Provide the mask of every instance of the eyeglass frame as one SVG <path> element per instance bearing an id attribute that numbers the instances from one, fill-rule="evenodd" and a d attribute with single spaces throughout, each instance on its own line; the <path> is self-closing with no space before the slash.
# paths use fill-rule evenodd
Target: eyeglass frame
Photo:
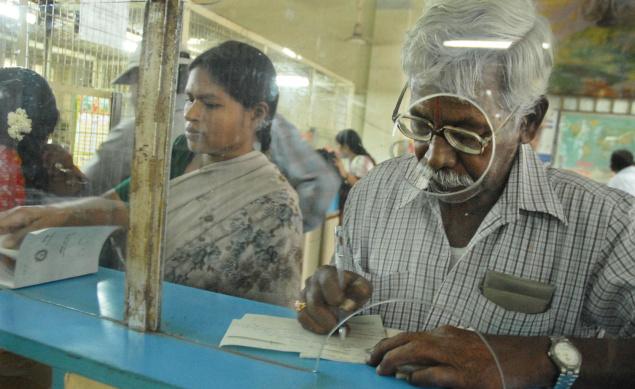
<path id="1" fill-rule="evenodd" d="M 449 125 L 443 126 L 439 129 L 435 129 L 433 125 L 430 132 L 429 139 L 427 139 L 408 133 L 403 129 L 398 121 L 401 117 L 416 121 L 425 121 L 427 125 L 430 121 L 423 118 L 410 115 L 407 113 L 399 113 L 400 106 L 408 86 L 407 81 L 399 96 L 392 114 L 393 126 L 396 126 L 403 135 L 410 139 L 417 141 L 428 143 L 432 141 L 433 136 L 441 136 L 455 149 L 464 153 L 474 155 L 481 155 L 487 146 L 491 143 L 493 136 L 488 136 L 484 138 L 472 131 L 467 130 Z M 469 136 L 473 136 L 479 143 L 481 147 L 479 151 L 474 150 L 462 145 L 451 138 L 446 137 L 444 133 L 445 129 L 449 129 Z M 517 109 L 512 110 L 496 131 L 494 130 L 485 112 L 481 109 L 479 105 L 469 99 L 463 97 L 483 113 L 492 132 L 495 133 L 506 125 Z M 461 97 L 457 95 L 441 93 L 439 96 L 447 95 Z"/>

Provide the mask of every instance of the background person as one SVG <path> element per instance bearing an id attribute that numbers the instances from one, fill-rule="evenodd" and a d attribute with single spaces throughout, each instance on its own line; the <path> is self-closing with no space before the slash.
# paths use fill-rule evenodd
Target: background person
<path id="1" fill-rule="evenodd" d="M 33 71 L 25 68 L 0 68 L 0 211 L 24 204 L 39 204 L 42 191 L 48 187 L 48 175 L 42 159 L 44 148 L 59 119 L 59 114 L 53 92 L 45 79 Z"/>
<path id="2" fill-rule="evenodd" d="M 133 150 L 135 127 L 135 116 L 134 112 L 136 108 L 138 88 L 140 52 L 141 44 L 130 57 L 126 70 L 111 82 L 116 85 L 128 85 L 130 90 L 130 104 L 133 113 L 132 117 L 125 118 L 110 131 L 105 141 L 100 144 L 93 156 L 82 169 L 88 180 L 87 195 L 100 195 L 110 190 L 123 180 L 130 177 Z M 173 144 L 177 137 L 183 134 L 185 128 L 185 124 L 183 108 L 185 104 L 186 98 L 184 91 L 188 76 L 188 67 L 191 61 L 189 52 L 181 51 L 179 54 L 177 83 L 173 121 L 170 144 Z"/>
<path id="3" fill-rule="evenodd" d="M 369 171 L 376 165 L 375 161 L 363 146 L 361 138 L 354 129 L 346 129 L 339 132 L 336 136 L 337 150 L 337 154 L 339 158 L 337 165 L 340 175 L 345 182 L 352 186 L 360 179 L 368 174 Z M 348 169 L 346 169 L 340 159 L 348 159 Z"/>
<path id="4" fill-rule="evenodd" d="M 258 49 L 240 42 L 228 41 L 203 53 L 192 62 L 186 88 L 185 116 L 187 123 L 184 135 L 179 136 L 173 145 L 167 206 L 164 280 L 270 303 L 289 306 L 300 290 L 303 235 L 302 220 L 295 191 L 265 155 L 253 149 L 257 130 L 264 134 L 269 130 L 278 102 L 275 68 L 267 56 Z M 51 226 L 114 224 L 128 226 L 128 210 L 126 206 L 131 181 L 127 179 L 102 197 L 82 200 L 45 207 L 22 207 L 0 214 L 0 234 L 11 233 L 7 247 L 15 246 L 27 232 Z"/>
<path id="5" fill-rule="evenodd" d="M 635 169 L 633 155 L 630 151 L 623 149 L 612 152 L 610 166 L 610 168 L 616 174 L 608 181 L 607 186 L 621 190 L 635 196 Z"/>
<path id="6" fill-rule="evenodd" d="M 271 128 L 271 139 L 269 151 L 265 151 L 272 161 L 280 170 L 298 194 L 303 218 L 303 229 L 305 233 L 314 229 L 323 223 L 327 210 L 329 209 L 333 199 L 337 193 L 340 183 L 339 177 L 310 145 L 305 141 L 297 128 L 280 114 L 275 114 Z"/>
<path id="7" fill-rule="evenodd" d="M 340 223 L 343 218 L 344 207 L 346 203 L 350 189 L 375 166 L 375 161 L 366 150 L 362 143 L 361 137 L 352 129 L 346 129 L 339 132 L 336 136 L 337 149 L 335 153 L 337 157 L 335 160 L 335 165 L 342 180 L 338 193 L 339 197 Z M 342 159 L 348 159 L 348 168 L 345 168 Z"/>

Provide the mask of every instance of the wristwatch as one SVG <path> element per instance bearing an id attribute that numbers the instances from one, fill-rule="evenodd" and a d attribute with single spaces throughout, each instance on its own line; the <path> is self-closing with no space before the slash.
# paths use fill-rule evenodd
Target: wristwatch
<path id="1" fill-rule="evenodd" d="M 553 389 L 566 389 L 570 388 L 579 376 L 582 359 L 581 355 L 577 348 L 565 337 L 551 337 L 551 345 L 547 355 L 557 367 L 559 369 L 560 373 Z"/>

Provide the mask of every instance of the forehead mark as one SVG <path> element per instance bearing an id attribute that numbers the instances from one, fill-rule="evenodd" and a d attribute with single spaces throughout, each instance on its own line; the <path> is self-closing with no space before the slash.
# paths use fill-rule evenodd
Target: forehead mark
<path id="1" fill-rule="evenodd" d="M 437 97 L 435 99 L 435 106 L 434 119 L 434 123 L 435 127 L 438 127 L 440 123 L 440 115 L 441 117 L 440 111 L 441 107 L 440 103 L 440 99 L 441 98 Z"/>

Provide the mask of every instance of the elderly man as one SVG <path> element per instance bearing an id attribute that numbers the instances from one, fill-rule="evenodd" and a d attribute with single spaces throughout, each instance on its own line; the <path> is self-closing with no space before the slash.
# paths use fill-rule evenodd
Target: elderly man
<path id="1" fill-rule="evenodd" d="M 548 107 L 545 93 L 553 61 L 550 28 L 529 0 L 427 0 L 424 14 L 408 36 L 403 49 L 403 63 L 413 103 L 405 110 L 400 97 L 392 117 L 398 130 L 415 140 L 416 156 L 395 158 L 378 166 L 354 188 L 348 200 L 336 258 L 337 267 L 323 266 L 308 280 L 302 301 L 297 304 L 298 320 L 309 330 L 324 334 L 336 326 L 338 317 L 370 303 L 399 298 L 403 301 L 374 306 L 371 312 L 382 314 L 385 325 L 407 331 L 376 344 L 367 363 L 377 366 L 377 373 L 405 378 L 415 385 L 468 388 L 551 386 L 567 388 L 576 380 L 576 387 L 635 387 L 632 361 L 635 354 L 635 201 L 629 196 L 572 174 L 544 167 L 529 146 Z M 484 333 L 488 347 L 473 330 Z"/>

